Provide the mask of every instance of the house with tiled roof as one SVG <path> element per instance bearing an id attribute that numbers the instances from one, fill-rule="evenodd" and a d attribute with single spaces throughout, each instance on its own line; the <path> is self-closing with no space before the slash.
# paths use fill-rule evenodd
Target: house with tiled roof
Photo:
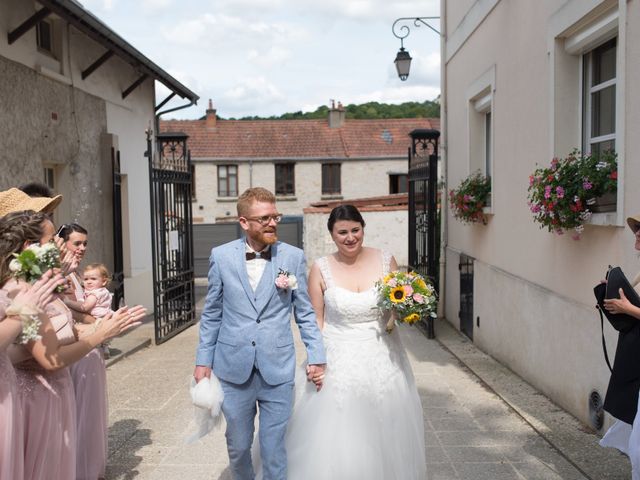
<path id="1" fill-rule="evenodd" d="M 187 134 L 194 172 L 194 196 L 193 213 L 194 223 L 217 223 L 235 219 L 235 205 L 238 195 L 247 188 L 260 185 L 276 193 L 279 210 L 287 216 L 301 216 L 303 208 L 320 201 L 360 198 L 407 192 L 407 156 L 410 143 L 409 132 L 415 129 L 439 129 L 439 118 L 354 120 L 346 118 L 346 112 L 340 104 L 331 108 L 327 119 L 315 120 L 264 120 L 248 121 L 218 119 L 210 100 L 205 118 L 198 120 L 173 120 L 161 122 L 161 131 L 179 131 Z"/>

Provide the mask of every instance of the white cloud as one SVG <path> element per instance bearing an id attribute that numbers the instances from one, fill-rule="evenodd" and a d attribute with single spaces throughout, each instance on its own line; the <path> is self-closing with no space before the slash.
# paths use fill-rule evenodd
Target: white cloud
<path id="1" fill-rule="evenodd" d="M 151 12 L 156 12 L 159 10 L 164 10 L 168 8 L 173 5 L 173 0 L 142 0 L 142 6 L 144 11 Z"/>
<path id="2" fill-rule="evenodd" d="M 257 108 L 284 101 L 286 97 L 280 91 L 276 86 L 263 77 L 257 77 L 240 80 L 237 85 L 229 89 L 223 93 L 220 103 L 224 102 L 233 104 L 235 109 L 243 109 L 246 107 Z"/>
<path id="3" fill-rule="evenodd" d="M 282 64 L 292 56 L 290 50 L 277 46 L 273 46 L 265 51 L 260 51 L 256 49 L 249 51 L 247 57 L 250 61 L 264 68 L 270 68 Z"/>

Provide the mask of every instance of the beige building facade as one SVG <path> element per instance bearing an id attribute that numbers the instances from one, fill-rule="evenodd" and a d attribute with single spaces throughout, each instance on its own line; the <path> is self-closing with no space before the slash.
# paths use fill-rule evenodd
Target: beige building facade
<path id="1" fill-rule="evenodd" d="M 609 375 L 602 351 L 600 321 L 594 307 L 593 286 L 603 278 L 608 265 L 619 265 L 632 277 L 640 268 L 632 234 L 626 226 L 625 217 L 640 212 L 640 194 L 633 179 L 640 178 L 640 136 L 634 134 L 640 125 L 640 61 L 640 1 L 577 0 L 532 2 L 442 0 L 442 150 L 447 188 L 452 189 L 477 169 L 491 177 L 492 199 L 487 225 L 466 225 L 456 221 L 448 210 L 443 223 L 443 251 L 445 256 L 444 313 L 451 323 L 460 328 L 459 316 L 469 292 L 462 283 L 459 265 L 466 255 L 473 261 L 472 306 L 472 341 L 586 423 L 590 423 L 589 398 L 594 390 L 604 397 Z M 615 148 L 618 156 L 618 191 L 615 212 L 593 214 L 579 242 L 538 228 L 527 205 L 528 176 L 539 166 L 547 166 L 554 156 L 564 157 L 575 148 L 588 152 L 604 145 Z M 605 324 L 605 333 L 611 357 L 615 351 L 616 332 Z M 594 75 L 607 71 L 607 81 L 597 84 Z"/>

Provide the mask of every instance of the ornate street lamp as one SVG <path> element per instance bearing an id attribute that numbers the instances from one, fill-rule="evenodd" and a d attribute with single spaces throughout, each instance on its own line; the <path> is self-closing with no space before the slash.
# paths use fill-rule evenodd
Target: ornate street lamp
<path id="1" fill-rule="evenodd" d="M 405 81 L 408 77 L 412 58 L 409 53 L 404 47 L 403 42 L 410 32 L 410 26 L 406 25 L 400 25 L 397 29 L 396 26 L 399 22 L 413 22 L 415 27 L 419 27 L 423 24 L 440 36 L 440 32 L 432 26 L 427 23 L 427 20 L 435 20 L 441 17 L 402 17 L 395 20 L 392 26 L 392 34 L 401 41 L 401 47 L 396 56 L 395 63 L 398 75 L 401 81 Z"/>

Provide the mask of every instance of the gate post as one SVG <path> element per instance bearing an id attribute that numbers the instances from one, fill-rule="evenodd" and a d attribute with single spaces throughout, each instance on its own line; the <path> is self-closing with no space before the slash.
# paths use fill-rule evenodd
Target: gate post
<path id="1" fill-rule="evenodd" d="M 408 163 L 409 196 L 408 200 L 409 228 L 409 267 L 424 276 L 429 278 L 438 293 L 439 243 L 440 233 L 437 228 L 437 171 L 439 130 L 429 129 L 417 129 L 410 132 L 412 144 L 409 150 Z M 426 323 L 427 338 L 435 338 L 434 323 L 432 316 L 422 320 Z"/>

